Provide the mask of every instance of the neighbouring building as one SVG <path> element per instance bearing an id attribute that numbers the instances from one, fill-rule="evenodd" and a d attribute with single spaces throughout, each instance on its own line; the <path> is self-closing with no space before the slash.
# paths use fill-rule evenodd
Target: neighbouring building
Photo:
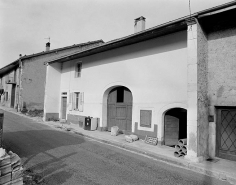
<path id="1" fill-rule="evenodd" d="M 99 40 L 90 42 L 78 44 L 66 47 L 50 50 L 50 42 L 46 43 L 46 50 L 42 52 L 30 55 L 20 56 L 20 58 L 12 63 L 0 69 L 0 104 L 8 107 L 17 108 L 20 110 L 24 109 L 31 110 L 43 110 L 44 104 L 45 81 L 46 77 L 46 67 L 45 63 L 53 59 L 71 54 L 75 52 L 86 50 L 86 49 L 103 44 L 103 40 Z"/>
<path id="2" fill-rule="evenodd" d="M 145 17 L 135 18 L 135 33 L 131 35 L 111 41 L 99 46 L 64 57 L 52 60 L 47 63 L 47 72 L 44 109 L 44 119 L 47 120 L 52 118 L 61 119 L 77 124 L 83 123 L 86 115 L 99 119 L 99 130 L 110 130 L 112 126 L 117 126 L 126 133 L 134 133 L 143 139 L 146 135 L 158 138 L 158 143 L 162 145 L 173 146 L 177 143 L 178 139 L 187 138 L 187 158 L 194 161 L 200 161 L 210 157 L 218 157 L 236 161 L 236 23 L 235 19 L 236 11 L 236 1 L 209 9 L 145 30 Z"/>

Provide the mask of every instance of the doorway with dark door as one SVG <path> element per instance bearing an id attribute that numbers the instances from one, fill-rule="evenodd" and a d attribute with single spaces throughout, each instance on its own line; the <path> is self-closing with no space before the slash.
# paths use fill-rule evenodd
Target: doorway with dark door
<path id="1" fill-rule="evenodd" d="M 62 99 L 61 103 L 62 101 L 61 105 L 62 109 L 61 107 L 61 119 L 66 119 L 67 104 L 67 97 L 62 97 Z"/>
<path id="2" fill-rule="evenodd" d="M 183 139 L 187 138 L 187 111 L 186 109 L 178 108 L 174 108 L 169 110 L 165 113 L 164 120 L 164 141 L 165 145 L 173 147 L 177 144 L 178 144 L 179 139 Z"/>
<path id="3" fill-rule="evenodd" d="M 118 126 L 120 131 L 127 132 L 131 132 L 132 128 L 132 95 L 131 91 L 127 88 L 123 86 L 119 86 L 111 90 L 108 95 L 108 100 L 107 107 L 108 105 L 107 112 L 108 110 L 107 115 L 108 116 L 107 123 L 108 131 L 110 131 L 112 126 Z"/>
<path id="4" fill-rule="evenodd" d="M 216 137 L 216 154 L 218 157 L 230 160 L 236 161 L 236 107 L 217 107 L 217 119 L 216 130 L 217 132 Z"/>
<path id="5" fill-rule="evenodd" d="M 16 85 L 14 84 L 12 84 L 11 98 L 11 107 L 14 108 L 15 102 L 15 97 Z"/>

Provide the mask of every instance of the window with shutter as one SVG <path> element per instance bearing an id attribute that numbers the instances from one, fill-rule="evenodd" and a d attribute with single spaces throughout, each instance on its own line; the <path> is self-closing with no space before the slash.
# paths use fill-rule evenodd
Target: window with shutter
<path id="1" fill-rule="evenodd" d="M 83 111 L 84 97 L 84 93 L 82 92 L 73 92 L 75 93 L 71 93 L 72 101 L 71 99 L 72 103 L 71 103 L 72 105 L 72 110 L 76 110 L 81 112 Z"/>

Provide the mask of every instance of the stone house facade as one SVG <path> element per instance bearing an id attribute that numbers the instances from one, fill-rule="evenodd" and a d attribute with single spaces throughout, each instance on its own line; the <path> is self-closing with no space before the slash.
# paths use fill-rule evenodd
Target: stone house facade
<path id="1" fill-rule="evenodd" d="M 8 65 L 0 69 L 0 85 L 3 92 L 0 96 L 0 100 L 1 104 L 9 107 L 16 108 L 19 110 L 25 109 L 30 110 L 43 110 L 44 104 L 45 81 L 46 77 L 46 67 L 45 63 L 53 59 L 75 53 L 75 52 L 82 51 L 95 46 L 100 45 L 104 42 L 101 40 L 96 41 L 83 43 L 61 48 L 50 50 L 50 43 L 47 43 L 46 47 L 46 51 L 30 55 L 20 56 L 19 59 Z"/>

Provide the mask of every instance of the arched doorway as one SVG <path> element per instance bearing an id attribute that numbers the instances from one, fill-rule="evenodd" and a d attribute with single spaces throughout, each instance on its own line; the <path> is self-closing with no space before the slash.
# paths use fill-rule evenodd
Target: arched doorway
<path id="1" fill-rule="evenodd" d="M 108 131 L 110 131 L 112 126 L 118 126 L 121 131 L 127 132 L 125 131 L 131 132 L 132 126 L 132 95 L 131 91 L 127 88 L 123 86 L 119 86 L 111 90 L 108 95 L 107 104 L 107 123 Z"/>
<path id="2" fill-rule="evenodd" d="M 165 145 L 170 146 L 175 146 L 177 143 L 178 145 L 178 140 L 181 139 L 187 138 L 187 111 L 186 109 L 178 108 L 174 108 L 169 110 L 165 113 L 164 122 L 164 141 Z"/>

